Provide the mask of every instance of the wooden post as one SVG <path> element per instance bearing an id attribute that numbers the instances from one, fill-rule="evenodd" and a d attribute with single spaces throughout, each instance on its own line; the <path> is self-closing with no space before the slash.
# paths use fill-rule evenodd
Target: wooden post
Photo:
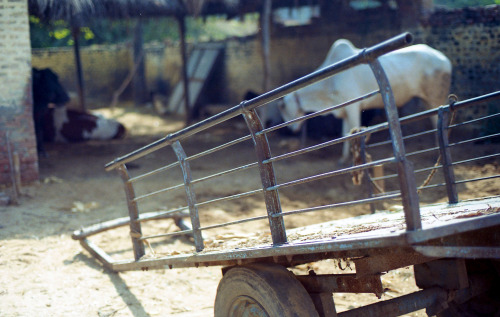
<path id="1" fill-rule="evenodd" d="M 134 30 L 133 49 L 133 59 L 134 67 L 136 67 L 135 65 L 137 62 L 137 67 L 135 75 L 133 78 L 133 86 L 134 102 L 135 106 L 139 106 L 146 102 L 147 97 L 146 90 L 147 92 L 145 77 L 145 65 L 143 47 L 143 31 L 142 20 L 143 19 L 139 18 L 136 23 Z"/>
<path id="2" fill-rule="evenodd" d="M 270 65 L 270 34 L 271 12 L 272 6 L 271 0 L 265 0 L 262 11 L 260 19 L 261 29 L 261 39 L 262 43 L 261 48 L 261 52 L 263 60 L 263 65 L 264 83 L 263 88 L 266 92 L 271 89 L 270 78 L 270 72 L 271 74 Z"/>
<path id="3" fill-rule="evenodd" d="M 185 117 L 186 126 L 190 124 L 192 120 L 192 114 L 189 97 L 189 80 L 187 68 L 188 59 L 187 61 L 186 41 L 185 39 L 186 35 L 185 16 L 177 16 L 179 28 L 180 37 L 181 43 L 182 69 L 182 74 L 184 90 L 184 101 L 186 119 Z"/>
<path id="4" fill-rule="evenodd" d="M 79 40 L 80 28 L 73 26 L 72 29 L 72 35 L 74 42 L 74 48 L 75 62 L 77 73 L 78 93 L 80 110 L 85 112 L 86 110 L 84 91 L 84 84 L 83 73 L 82 69 L 80 53 Z"/>

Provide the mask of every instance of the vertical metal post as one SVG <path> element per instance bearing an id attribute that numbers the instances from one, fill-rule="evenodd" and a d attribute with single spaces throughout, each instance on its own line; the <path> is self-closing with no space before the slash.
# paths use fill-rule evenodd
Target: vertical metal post
<path id="1" fill-rule="evenodd" d="M 450 120 L 450 108 L 440 107 L 438 113 L 438 118 L 437 131 L 440 154 L 442 158 L 442 165 L 447 191 L 448 198 L 450 204 L 458 202 L 458 194 L 456 189 L 454 171 L 453 171 L 451 155 L 449 147 L 448 128 Z"/>
<path id="2" fill-rule="evenodd" d="M 118 171 L 124 183 L 124 187 L 126 196 L 129 213 L 130 221 L 130 231 L 134 253 L 134 257 L 136 261 L 140 259 L 145 253 L 144 245 L 140 238 L 142 234 L 141 224 L 138 220 L 139 214 L 136 201 L 135 200 L 135 194 L 134 189 L 132 185 L 129 181 L 130 178 L 125 164 L 123 164 L 118 167 Z"/>
<path id="3" fill-rule="evenodd" d="M 200 223 L 198 211 L 196 204 L 196 196 L 191 184 L 192 180 L 192 175 L 189 163 L 186 160 L 186 155 L 179 141 L 177 141 L 172 144 L 172 147 L 180 163 L 181 169 L 183 174 L 188 206 L 190 215 L 192 228 L 196 251 L 199 252 L 204 249 L 203 239 L 200 228 Z"/>
<path id="4" fill-rule="evenodd" d="M 262 163 L 271 157 L 271 153 L 266 134 L 256 134 L 264 128 L 255 110 L 250 110 L 243 113 L 244 117 L 253 139 L 256 151 L 259 167 L 261 180 L 264 191 L 265 200 L 273 243 L 275 245 L 279 245 L 287 242 L 286 231 L 284 221 L 282 216 L 274 216 L 277 214 L 281 214 L 281 206 L 278 191 L 276 190 L 265 190 L 268 188 L 276 185 L 275 175 L 273 165 L 272 163 Z"/>
<path id="5" fill-rule="evenodd" d="M 391 136 L 394 155 L 396 159 L 400 186 L 407 230 L 411 231 L 422 228 L 419 206 L 419 200 L 416 186 L 416 182 L 413 167 L 410 161 L 408 161 L 405 155 L 405 150 L 402 135 L 401 127 L 399 121 L 397 109 L 391 87 L 388 79 L 383 68 L 377 58 L 369 63 L 375 77 L 379 86 L 388 120 L 389 130 Z"/>

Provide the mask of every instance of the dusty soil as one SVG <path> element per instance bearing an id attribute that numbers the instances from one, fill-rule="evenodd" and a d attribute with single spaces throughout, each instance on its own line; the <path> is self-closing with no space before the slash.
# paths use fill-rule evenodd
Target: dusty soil
<path id="1" fill-rule="evenodd" d="M 221 277 L 221 267 L 215 267 L 114 273 L 106 269 L 75 241 L 71 239 L 72 232 L 82 227 L 127 215 L 122 182 L 115 172 L 105 172 L 103 166 L 113 159 L 147 144 L 182 127 L 182 121 L 177 118 L 160 118 L 148 109 L 137 110 L 125 107 L 112 110 L 102 109 L 103 113 L 118 118 L 129 130 L 126 139 L 107 142 L 93 142 L 78 144 L 47 144 L 49 158 L 40 159 L 40 183 L 24 187 L 19 206 L 0 207 L 0 316 L 212 316 L 217 285 Z M 284 191 L 281 198 L 289 209 L 307 208 L 309 200 L 320 204 L 329 197 L 356 198 L 358 190 L 347 176 L 334 185 L 322 182 L 316 187 Z M 263 201 L 254 199 L 242 205 L 227 205 L 223 208 L 208 209 L 201 217 L 202 223 L 207 224 L 261 215 L 264 209 Z M 319 171 L 338 157 L 339 148 L 309 156 L 295 164 L 277 166 L 278 172 L 284 175 L 305 175 Z M 413 282 L 413 269 L 409 267 L 390 272 L 382 277 L 387 290 L 381 299 L 390 299 L 417 289 Z M 301 217 L 291 217 L 287 222 L 287 228 L 369 213 L 367 206 L 339 210 L 334 213 L 322 212 Z M 460 199 L 500 195 L 500 182 L 496 179 L 471 183 L 459 187 Z M 457 168 L 457 175 L 460 179 L 499 174 L 498 161 L 490 160 Z M 338 312 L 376 301 L 375 295 L 369 294 L 353 295 L 336 293 L 335 298 Z M 202 190 L 201 197 L 209 197 L 214 192 L 232 194 L 236 185 L 246 187 L 252 180 L 248 178 L 233 178 Z M 194 143 L 187 145 L 187 150 L 212 143 L 216 138 L 222 140 L 241 129 L 241 125 L 235 125 L 195 138 Z M 211 237 L 237 236 L 258 232 L 266 232 L 266 222 L 250 222 L 241 227 L 216 231 Z M 340 272 L 348 264 L 332 260 L 296 267 L 295 272 L 306 274 L 311 267 L 320 273 Z M 130 253 L 130 247 L 109 233 L 105 241 L 107 250 L 118 250 L 112 256 L 122 257 Z M 189 238 L 177 237 L 162 240 L 169 250 L 188 250 L 193 248 Z M 209 157 L 193 169 L 201 171 L 232 161 L 231 157 Z M 444 189 L 427 191 L 422 197 L 423 202 L 446 201 Z M 474 144 L 470 149 L 479 153 L 489 154 L 499 144 Z M 293 146 L 293 138 L 283 136 L 275 144 L 279 152 Z M 237 147 L 236 155 L 254 157 L 252 146 Z M 136 168 L 141 171 L 157 164 L 158 159 L 143 160 Z M 171 220 L 162 220 L 161 226 L 173 227 Z M 436 158 L 429 154 L 422 159 L 430 163 Z M 424 311 L 418 311 L 411 316 L 425 316 Z M 155 188 L 156 184 L 148 183 L 149 189 Z"/>

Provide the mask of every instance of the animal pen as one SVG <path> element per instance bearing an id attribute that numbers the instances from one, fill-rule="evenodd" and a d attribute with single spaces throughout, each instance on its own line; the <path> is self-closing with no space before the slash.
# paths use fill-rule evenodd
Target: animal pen
<path id="1" fill-rule="evenodd" d="M 222 266 L 223 276 L 218 288 L 214 306 L 215 316 L 395 316 L 426 308 L 428 315 L 449 316 L 470 308 L 470 304 L 483 296 L 498 297 L 500 246 L 500 196 L 459 199 L 460 187 L 471 182 L 485 182 L 498 179 L 499 174 L 469 179 L 455 179 L 455 167 L 498 158 L 499 152 L 478 156 L 474 151 L 460 152 L 463 146 L 498 138 L 499 133 L 475 136 L 470 126 L 498 121 L 498 111 L 485 116 L 458 121 L 460 111 L 500 101 L 500 91 L 463 101 L 454 101 L 447 105 L 399 118 L 390 85 L 377 57 L 412 43 L 412 34 L 405 33 L 380 44 L 364 49 L 358 54 L 289 83 L 176 132 L 107 164 L 106 171 L 117 170 L 123 180 L 129 216 L 74 231 L 73 237 L 106 267 L 114 271 L 145 270 L 188 267 Z M 380 88 L 375 91 L 369 91 L 355 99 L 272 127 L 263 127 L 256 110 L 294 91 L 360 64 L 369 64 Z M 292 151 L 282 151 L 272 148 L 274 138 L 280 138 L 277 130 L 379 94 L 384 102 L 387 121 L 351 134 Z M 336 176 L 351 174 L 361 177 L 366 189 L 359 199 L 343 201 L 341 196 L 329 204 L 312 205 L 299 209 L 290 209 L 280 201 L 280 194 L 292 187 L 305 188 L 315 182 L 323 182 L 331 187 L 337 186 Z M 331 293 L 373 293 L 380 297 L 384 290 L 380 276 L 388 271 L 414 265 L 415 281 L 421 291 L 338 313 Z M 339 168 L 332 160 L 323 173 L 304 176 L 286 174 L 286 164 L 294 164 L 298 157 L 347 142 L 360 144 L 360 160 L 357 165 Z M 210 211 L 210 207 L 251 197 L 264 197 L 266 208 L 260 216 L 212 224 L 200 222 L 200 214 Z M 199 152 L 187 155 L 183 142 L 202 136 L 209 130 L 231 120 L 243 120 L 248 128 L 247 134 L 206 149 L 200 144 Z M 323 222 L 302 227 L 286 228 L 286 217 L 306 217 L 311 213 L 347 209 L 364 204 L 373 212 L 357 217 Z M 326 259 L 348 259 L 355 267 L 355 274 L 296 275 L 286 268 Z M 105 251 L 106 247 L 92 241 L 90 237 L 124 226 L 131 228 L 124 238 L 132 240 L 130 259 L 115 259 L 116 252 Z M 269 233 L 214 243 L 219 230 L 240 226 L 253 221 L 268 221 Z M 151 245 L 155 239 L 161 242 L 175 235 L 190 235 L 195 244 L 192 250 L 167 250 L 155 253 Z M 218 154 L 231 157 L 230 166 L 218 166 L 198 177 L 191 167 L 205 157 Z M 243 177 L 244 188 L 207 198 L 199 189 Z M 438 117 L 437 128 L 403 135 L 405 125 L 430 119 L 433 115 Z M 445 188 L 447 202 L 427 204 L 420 203 L 421 191 Z M 160 163 L 158 168 L 138 175 L 131 175 L 127 168 L 148 157 Z M 181 229 L 147 233 L 147 223 L 172 218 Z M 170 181 L 165 188 L 152 189 L 140 185 L 159 175 Z M 256 158 L 240 157 L 234 147 L 241 144 L 255 147 Z M 414 163 L 420 155 L 436 155 L 437 164 L 421 167 Z M 150 200 L 161 200 L 167 207 L 163 210 L 139 210 Z M 396 210 L 377 210 L 381 202 L 396 201 L 403 206 Z M 371 143 L 364 142 L 365 138 L 376 133 L 388 133 L 389 138 Z M 364 153 L 385 146 L 384 157 L 368 159 Z M 418 187 L 415 176 L 435 173 L 433 180 Z M 414 149 L 419 140 L 436 138 L 435 146 Z M 375 177 L 371 174 L 372 168 L 382 166 L 387 175 Z M 164 147 L 176 154 L 173 161 L 163 162 L 168 156 L 161 154 Z M 467 129 L 462 138 L 450 138 L 450 131 L 461 131 Z M 174 197 L 185 196 L 184 205 L 174 205 Z M 247 189 L 253 178 L 247 175 L 256 175 L 255 189 Z M 385 190 L 381 192 L 372 184 L 385 182 Z M 491 309 L 499 311 L 498 299 Z"/>

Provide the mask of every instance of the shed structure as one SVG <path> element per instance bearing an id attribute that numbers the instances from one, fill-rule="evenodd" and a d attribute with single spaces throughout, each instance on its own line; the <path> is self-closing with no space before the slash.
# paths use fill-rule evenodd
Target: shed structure
<path id="1" fill-rule="evenodd" d="M 32 115 L 31 72 L 31 50 L 29 38 L 29 15 L 37 16 L 43 21 L 65 20 L 71 25 L 76 40 L 75 51 L 80 103 L 84 109 L 84 97 L 83 72 L 78 56 L 78 29 L 92 19 L 107 18 L 121 19 L 172 16 L 179 19 L 179 29 L 182 34 L 185 16 L 224 15 L 229 18 L 251 12 L 261 12 L 261 20 L 263 57 L 269 58 L 270 26 L 269 20 L 272 10 L 285 7 L 304 6 L 319 6 L 324 17 L 333 12 L 339 12 L 339 8 L 349 6 L 351 0 L 139 0 L 16 0 L 0 0 L 0 47 L 2 47 L 2 58 L 0 62 L 0 143 L 0 186 L 10 186 L 15 178 L 14 172 L 16 160 L 12 158 L 19 158 L 18 179 L 24 183 L 30 183 L 39 179 L 35 136 Z M 425 4 L 433 1 L 416 0 L 412 1 L 396 0 L 401 10 L 413 14 Z M 264 62 L 264 73 L 269 76 L 269 62 Z M 381 0 L 380 3 L 385 6 L 394 1 Z M 187 52 L 183 49 L 184 66 L 187 60 Z M 189 100 L 185 100 L 185 105 L 190 105 Z M 184 76 L 184 83 L 187 83 L 187 76 Z M 186 67 L 182 74 L 187 75 Z M 190 93 L 183 93 L 189 98 Z"/>

